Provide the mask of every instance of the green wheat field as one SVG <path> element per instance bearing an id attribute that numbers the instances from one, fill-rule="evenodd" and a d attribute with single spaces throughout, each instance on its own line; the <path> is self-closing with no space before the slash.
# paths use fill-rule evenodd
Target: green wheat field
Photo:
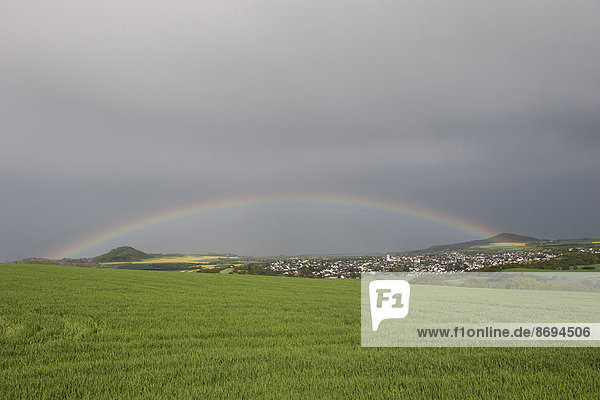
<path id="1" fill-rule="evenodd" d="M 228 398 L 290 399 L 303 398 L 357 399 L 364 398 L 520 398 L 598 398 L 600 385 L 600 353 L 597 348 L 360 348 L 360 282 L 356 280 L 329 280 L 226 274 L 198 274 L 40 265 L 0 264 L 0 399 L 23 399 Z"/>

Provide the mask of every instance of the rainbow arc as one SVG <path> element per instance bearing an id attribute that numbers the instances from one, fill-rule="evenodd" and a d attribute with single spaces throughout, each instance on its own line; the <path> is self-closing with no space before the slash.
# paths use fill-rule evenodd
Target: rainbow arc
<path id="1" fill-rule="evenodd" d="M 314 194 L 254 196 L 231 197 L 183 205 L 145 215 L 101 231 L 95 232 L 69 244 L 53 253 L 50 257 L 54 259 L 69 258 L 75 258 L 88 251 L 120 237 L 126 236 L 153 226 L 193 216 L 231 209 L 246 208 L 269 205 L 310 205 L 326 207 L 343 208 L 375 212 L 382 212 L 413 217 L 428 223 L 464 233 L 477 238 L 486 238 L 494 236 L 495 231 L 455 215 L 445 212 L 412 204 L 369 197 L 344 194 Z"/>

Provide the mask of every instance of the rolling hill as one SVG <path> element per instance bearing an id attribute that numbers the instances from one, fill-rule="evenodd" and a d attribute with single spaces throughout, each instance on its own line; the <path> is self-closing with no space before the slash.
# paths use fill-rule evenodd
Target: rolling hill
<path id="1" fill-rule="evenodd" d="M 109 252 L 94 258 L 93 261 L 97 263 L 114 262 L 127 262 L 138 261 L 155 257 L 157 255 L 146 253 L 129 246 L 123 246 L 111 250 Z"/>
<path id="2" fill-rule="evenodd" d="M 456 251 L 460 251 L 480 249 L 487 249 L 513 247 L 520 247 L 528 245 L 534 245 L 543 240 L 531 237 L 510 233 L 501 233 L 493 237 L 466 242 L 447 245 L 439 245 L 430 247 L 426 249 L 418 250 L 413 252 L 433 252 Z"/>

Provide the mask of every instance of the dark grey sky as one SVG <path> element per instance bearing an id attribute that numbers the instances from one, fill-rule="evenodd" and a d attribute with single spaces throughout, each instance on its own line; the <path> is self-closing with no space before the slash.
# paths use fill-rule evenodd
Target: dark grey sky
<path id="1" fill-rule="evenodd" d="M 326 1 L 37 1 L 20 0 L 0 3 L 0 200 L 0 261 L 51 254 L 69 243 L 139 216 L 187 203 L 254 194 L 317 193 L 333 192 L 361 195 L 429 207 L 498 230 L 549 238 L 600 236 L 600 90 L 599 3 L 595 1 Z M 228 251 L 254 255 L 264 254 L 403 250 L 473 238 L 468 234 L 410 218 L 345 212 L 311 207 L 259 207 L 217 213 L 143 231 L 109 242 L 85 255 L 92 255 L 120 244 L 131 244 L 148 251 Z"/>

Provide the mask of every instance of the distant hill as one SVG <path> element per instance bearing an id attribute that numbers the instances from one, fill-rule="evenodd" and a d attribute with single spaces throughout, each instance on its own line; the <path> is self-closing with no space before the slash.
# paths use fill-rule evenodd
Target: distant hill
<path id="1" fill-rule="evenodd" d="M 474 249 L 510 247 L 514 247 L 523 246 L 536 243 L 542 241 L 542 240 L 536 238 L 510 233 L 502 233 L 490 238 L 454 244 L 433 246 L 423 250 L 413 251 L 416 252 L 433 252 L 454 251 Z"/>
<path id="2" fill-rule="evenodd" d="M 507 233 L 502 233 L 486 240 L 488 241 L 498 243 L 526 243 L 539 242 L 540 239 L 532 237 L 517 235 L 519 234 Z"/>
<path id="3" fill-rule="evenodd" d="M 146 253 L 129 246 L 124 246 L 113 249 L 107 253 L 96 257 L 93 260 L 98 263 L 113 262 L 127 262 L 138 261 L 155 257 L 155 255 Z"/>

